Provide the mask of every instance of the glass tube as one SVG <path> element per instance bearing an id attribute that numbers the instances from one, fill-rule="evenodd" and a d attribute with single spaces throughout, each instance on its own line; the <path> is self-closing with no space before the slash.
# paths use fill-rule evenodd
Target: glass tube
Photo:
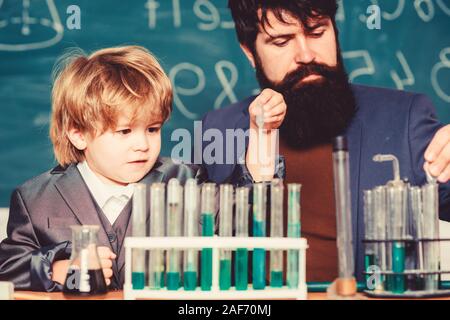
<path id="1" fill-rule="evenodd" d="M 242 187 L 236 189 L 236 237 L 248 237 L 248 231 L 249 199 L 249 188 Z M 239 248 L 236 250 L 235 269 L 235 284 L 236 290 L 247 290 L 248 286 L 248 248 Z"/>
<path id="2" fill-rule="evenodd" d="M 219 235 L 222 237 L 232 237 L 232 219 L 234 200 L 233 198 L 234 194 L 233 195 L 234 190 L 232 185 L 224 184 L 220 186 L 220 200 L 219 223 Z M 231 286 L 231 263 L 232 251 L 230 250 L 220 249 L 220 269 L 219 284 L 220 290 L 229 290 Z"/>
<path id="3" fill-rule="evenodd" d="M 177 179 L 173 178 L 168 182 L 167 195 L 167 236 L 172 237 L 180 237 L 182 234 L 182 188 Z M 168 290 L 178 290 L 180 286 L 180 281 L 181 251 L 176 249 L 172 249 L 168 251 L 167 268 L 167 286 Z"/>
<path id="4" fill-rule="evenodd" d="M 271 184 L 271 206 L 270 235 L 272 238 L 279 237 L 279 238 L 283 237 L 283 195 L 284 189 L 282 180 L 278 179 L 274 179 Z M 270 255 L 270 283 L 271 287 L 283 287 L 283 250 L 271 250 Z"/>
<path id="5" fill-rule="evenodd" d="M 374 197 L 374 190 L 364 190 L 364 216 L 365 236 L 365 240 L 374 240 L 376 237 L 375 230 Z M 370 272 L 372 270 L 373 266 L 377 265 L 376 256 L 375 252 L 376 244 L 374 243 L 365 243 L 365 268 L 366 272 Z M 366 283 L 368 286 L 371 277 L 368 273 L 366 276 Z M 375 288 L 367 286 L 368 290 L 372 290 Z"/>
<path id="6" fill-rule="evenodd" d="M 165 237 L 165 183 L 153 183 L 150 188 L 150 237 Z M 157 249 L 150 251 L 149 276 L 149 287 L 152 289 L 161 289 L 165 284 L 164 274 L 165 270 L 164 261 L 164 251 Z"/>
<path id="7" fill-rule="evenodd" d="M 132 237 L 146 237 L 146 225 L 147 203 L 147 195 L 146 193 L 147 189 L 145 184 L 135 184 L 132 200 Z M 145 250 L 139 249 L 133 249 L 132 260 L 133 267 L 132 268 L 132 285 L 134 290 L 139 290 L 144 289 L 145 285 Z"/>
<path id="8" fill-rule="evenodd" d="M 293 238 L 301 238 L 301 209 L 300 202 L 301 184 L 288 184 L 288 237 Z M 299 280 L 299 250 L 288 250 L 287 277 L 287 286 L 292 289 L 294 288 L 298 288 Z"/>
<path id="9" fill-rule="evenodd" d="M 253 185 L 253 237 L 266 237 L 266 207 L 267 189 L 265 183 L 258 183 Z M 252 276 L 253 284 L 253 289 L 258 290 L 265 289 L 266 283 L 265 279 L 266 267 L 266 253 L 265 249 L 261 248 L 255 248 L 253 254 L 253 272 Z"/>
<path id="10" fill-rule="evenodd" d="M 207 183 L 203 185 L 201 194 L 202 202 L 201 214 L 202 222 L 202 236 L 207 237 L 212 237 L 214 234 L 214 223 L 215 201 L 216 185 L 213 183 Z M 212 248 L 203 248 L 201 255 L 201 289 L 204 291 L 210 291 L 212 284 Z"/>
<path id="11" fill-rule="evenodd" d="M 379 186 L 374 189 L 374 215 L 375 229 L 376 239 L 382 241 L 377 244 L 376 249 L 376 260 L 382 272 L 386 272 L 388 269 L 391 270 L 391 255 L 386 253 L 388 252 L 387 247 L 391 247 L 385 242 L 387 233 L 387 228 L 388 224 L 386 219 L 387 209 L 386 186 Z M 383 274 L 379 280 L 375 284 L 375 290 L 381 291 L 388 290 L 387 281 L 386 283 L 386 278 Z"/>
<path id="12" fill-rule="evenodd" d="M 200 190 L 195 179 L 188 179 L 185 186 L 184 199 L 185 206 L 184 207 L 185 212 L 184 219 L 184 235 L 187 237 L 197 237 L 198 235 L 199 207 L 200 209 Z M 194 249 L 185 250 L 184 257 L 184 273 L 183 277 L 184 287 L 185 291 L 191 291 L 196 289 L 198 276 L 198 251 Z"/>

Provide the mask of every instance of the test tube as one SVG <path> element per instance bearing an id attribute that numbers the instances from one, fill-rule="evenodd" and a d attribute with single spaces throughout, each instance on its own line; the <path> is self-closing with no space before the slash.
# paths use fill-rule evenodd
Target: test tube
<path id="1" fill-rule="evenodd" d="M 167 232 L 169 237 L 180 237 L 182 232 L 182 188 L 177 179 L 173 178 L 168 182 L 167 195 Z M 181 252 L 177 249 L 172 249 L 168 251 L 167 272 L 167 290 L 178 290 L 180 286 L 180 268 L 181 262 L 180 258 Z"/>
<path id="2" fill-rule="evenodd" d="M 224 184 L 220 186 L 220 200 L 219 223 L 219 235 L 222 237 L 232 237 L 232 219 L 234 199 L 233 198 L 233 186 L 228 184 Z M 222 249 L 220 251 L 220 263 L 219 284 L 220 290 L 229 290 L 231 286 L 231 262 L 232 250 Z"/>
<path id="3" fill-rule="evenodd" d="M 134 191 L 132 199 L 132 237 L 146 237 L 146 225 L 147 201 L 146 193 L 147 189 L 145 184 L 134 184 Z M 133 266 L 132 270 L 132 286 L 134 290 L 139 290 L 144 289 L 145 285 L 145 250 L 141 249 L 133 249 L 132 262 Z"/>
<path id="4" fill-rule="evenodd" d="M 253 237 L 266 237 L 266 200 L 267 196 L 266 192 L 267 190 L 265 182 L 259 183 L 253 185 Z M 265 289 L 266 283 L 265 279 L 266 271 L 266 253 L 265 249 L 261 248 L 255 248 L 253 254 L 253 262 L 252 266 L 253 271 L 252 275 L 253 285 L 253 289 L 258 290 Z"/>
<path id="5" fill-rule="evenodd" d="M 249 189 L 245 187 L 241 187 L 236 189 L 236 237 L 248 237 L 248 226 L 249 204 Z M 248 248 L 239 248 L 236 250 L 235 269 L 235 284 L 236 290 L 247 290 L 248 286 Z"/>
<path id="6" fill-rule="evenodd" d="M 347 292 L 337 292 L 341 295 L 351 295 L 356 293 L 356 283 L 354 279 L 354 258 L 352 238 L 351 201 L 350 187 L 349 166 L 349 157 L 346 137 L 340 136 L 334 139 L 333 152 L 333 163 L 336 209 L 337 227 L 338 267 L 339 280 L 347 282 L 349 284 L 341 287 L 350 288 Z"/>
<path id="7" fill-rule="evenodd" d="M 370 241 L 376 238 L 375 234 L 374 199 L 374 190 L 364 190 L 364 217 L 365 235 L 365 239 Z M 369 273 L 373 266 L 377 265 L 377 262 L 375 258 L 376 254 L 375 253 L 376 244 L 369 242 L 365 244 L 365 269 L 367 273 Z M 369 286 L 369 281 L 372 275 L 366 274 L 366 280 L 367 287 L 370 291 L 376 288 Z"/>
<path id="8" fill-rule="evenodd" d="M 212 237 L 214 234 L 214 221 L 215 203 L 215 199 L 216 185 L 213 183 L 205 183 L 202 188 L 201 196 L 202 200 L 202 212 L 201 216 L 202 222 L 202 236 L 207 237 Z M 212 284 L 212 248 L 203 248 L 201 255 L 201 289 L 204 291 L 210 291 Z"/>
<path id="9" fill-rule="evenodd" d="M 200 201 L 200 191 L 195 179 L 188 179 L 185 186 L 184 201 L 185 205 L 184 208 L 185 212 L 184 219 L 184 235 L 187 237 L 194 237 L 198 236 L 198 225 Z M 184 289 L 187 291 L 195 290 L 197 286 L 198 256 L 198 251 L 194 249 L 185 250 L 184 257 L 184 273 L 183 277 L 184 283 Z"/>
<path id="10" fill-rule="evenodd" d="M 392 186 L 389 186 L 387 190 L 388 203 L 388 211 L 390 222 L 390 240 L 395 240 L 391 243 L 392 265 L 392 270 L 394 274 L 392 277 L 389 277 L 391 281 L 389 287 L 391 292 L 400 294 L 405 292 L 405 276 L 398 273 L 404 273 L 405 269 L 405 244 L 402 240 L 406 239 L 406 206 L 407 200 L 406 187 L 401 185 L 396 185 Z"/>
<path id="11" fill-rule="evenodd" d="M 288 184 L 288 237 L 293 238 L 301 238 L 301 213 L 300 200 L 301 184 Z M 299 250 L 288 250 L 287 277 L 287 286 L 292 289 L 294 288 L 298 288 L 299 280 Z"/>
<path id="12" fill-rule="evenodd" d="M 439 220 L 438 211 L 439 207 L 438 198 L 438 184 L 433 182 L 427 184 L 422 187 L 423 199 L 423 235 L 425 239 L 430 240 L 439 239 Z M 439 248 L 439 241 L 424 241 L 424 266 L 426 272 L 438 272 L 440 263 L 439 259 L 440 255 Z M 439 274 L 430 274 L 425 277 L 425 289 L 428 291 L 434 291 L 438 290 L 439 282 Z"/>
<path id="13" fill-rule="evenodd" d="M 270 232 L 270 236 L 274 238 L 276 237 L 280 238 L 283 237 L 283 195 L 284 189 L 282 180 L 278 179 L 274 179 L 271 183 L 271 209 Z M 271 250 L 270 255 L 270 287 L 283 287 L 283 250 Z"/>
<path id="14" fill-rule="evenodd" d="M 386 220 L 386 186 L 379 186 L 374 189 L 374 215 L 375 229 L 376 239 L 380 241 L 376 247 L 376 259 L 382 272 L 386 272 L 388 263 L 391 259 L 391 256 L 386 253 L 387 252 L 386 245 L 387 247 L 386 238 L 387 233 L 386 228 L 387 227 Z M 379 291 L 388 290 L 385 276 L 381 275 L 377 282 L 375 284 L 375 290 Z"/>
<path id="15" fill-rule="evenodd" d="M 422 189 L 419 187 L 411 187 L 409 189 L 411 214 L 412 216 L 412 235 L 416 241 L 415 267 L 420 272 L 424 272 L 423 253 L 423 229 L 422 231 L 423 223 L 423 212 Z M 422 280 L 424 279 L 422 275 L 416 277 L 416 290 L 423 290 L 424 284 Z"/>
<path id="16" fill-rule="evenodd" d="M 150 208 L 151 206 L 150 215 L 150 237 L 165 237 L 165 183 L 155 183 L 151 185 L 150 192 Z M 164 275 L 164 251 L 159 249 L 150 250 L 149 279 L 149 287 L 152 289 L 159 289 L 165 286 Z"/>

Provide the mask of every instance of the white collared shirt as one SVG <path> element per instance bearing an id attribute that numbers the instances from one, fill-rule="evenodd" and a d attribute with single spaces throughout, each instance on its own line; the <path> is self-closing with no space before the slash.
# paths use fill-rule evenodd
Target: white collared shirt
<path id="1" fill-rule="evenodd" d="M 103 211 L 112 226 L 116 220 L 132 196 L 134 191 L 134 185 L 130 184 L 126 186 L 111 185 L 103 183 L 100 179 L 89 167 L 86 161 L 84 161 L 77 164 L 77 167 L 82 177 L 94 198 L 98 205 Z"/>

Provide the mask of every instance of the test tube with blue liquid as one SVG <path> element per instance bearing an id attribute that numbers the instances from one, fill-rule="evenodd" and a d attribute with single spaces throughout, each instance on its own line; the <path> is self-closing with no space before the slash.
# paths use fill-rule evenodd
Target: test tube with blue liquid
<path id="1" fill-rule="evenodd" d="M 282 180 L 278 179 L 274 179 L 271 183 L 270 195 L 271 199 L 271 205 L 270 236 L 273 238 L 279 238 L 283 237 L 283 196 L 284 191 L 283 184 Z M 283 250 L 271 250 L 270 255 L 270 286 L 272 287 L 279 288 L 283 286 Z"/>
<path id="2" fill-rule="evenodd" d="M 288 238 L 301 238 L 301 209 L 300 202 L 301 188 L 301 184 L 288 184 Z M 298 288 L 299 282 L 299 250 L 288 250 L 287 263 L 287 286 L 291 289 Z"/>
<path id="3" fill-rule="evenodd" d="M 215 199 L 216 185 L 213 183 L 205 183 L 202 187 L 201 197 L 202 199 L 201 217 L 202 227 L 202 237 L 213 237 L 214 233 L 214 221 L 215 203 Z M 201 289 L 204 291 L 210 291 L 212 284 L 212 248 L 203 248 L 201 254 Z"/>
<path id="4" fill-rule="evenodd" d="M 165 183 L 153 183 L 150 188 L 150 237 L 165 237 Z M 164 258 L 164 251 L 159 249 L 150 250 L 149 277 L 149 285 L 150 289 L 158 290 L 165 286 L 165 282 L 164 275 L 165 271 Z"/>
<path id="5" fill-rule="evenodd" d="M 146 193 L 147 189 L 145 184 L 135 184 L 132 203 L 132 237 L 146 237 L 146 225 L 147 201 Z M 139 249 L 133 249 L 132 260 L 133 267 L 132 270 L 132 286 L 134 290 L 142 290 L 145 286 L 145 250 Z"/>
<path id="6" fill-rule="evenodd" d="M 224 184 L 220 186 L 220 197 L 219 226 L 219 236 L 224 237 L 232 237 L 232 219 L 234 199 L 233 198 L 233 186 L 228 184 Z M 231 286 L 231 263 L 232 251 L 227 249 L 220 249 L 220 263 L 219 284 L 220 290 L 229 290 Z"/>
<path id="7" fill-rule="evenodd" d="M 236 189 L 236 237 L 248 237 L 248 226 L 249 204 L 249 189 L 245 187 L 241 187 Z M 235 269 L 235 284 L 236 290 L 247 290 L 248 286 L 248 248 L 239 248 L 236 250 Z"/>
<path id="8" fill-rule="evenodd" d="M 200 190 L 195 179 L 188 179 L 184 189 L 184 213 L 185 211 L 184 220 L 184 237 L 198 237 L 198 231 L 199 211 L 200 203 Z M 196 289 L 198 276 L 198 251 L 194 249 L 187 249 L 184 254 L 184 272 L 183 277 L 184 289 L 187 291 L 192 291 Z"/>
<path id="9" fill-rule="evenodd" d="M 365 239 L 371 241 L 375 240 L 375 231 L 374 208 L 374 190 L 364 190 L 364 217 L 365 235 Z M 364 257 L 365 269 L 366 272 L 370 273 L 373 267 L 377 264 L 376 259 L 376 252 L 375 254 L 376 243 L 370 242 L 365 244 L 365 253 Z M 366 274 L 366 284 L 368 284 L 371 276 L 368 274 Z M 374 290 L 374 287 L 371 286 L 367 288 L 370 290 Z"/>
<path id="10" fill-rule="evenodd" d="M 374 189 L 374 206 L 373 210 L 374 216 L 375 230 L 374 230 L 376 239 L 381 241 L 376 245 L 376 259 L 379 266 L 382 272 L 387 272 L 387 266 L 390 265 L 391 256 L 386 254 L 386 247 L 391 247 L 385 242 L 387 234 L 386 225 L 387 227 L 386 221 L 387 209 L 386 190 L 387 190 L 386 186 L 379 186 Z M 375 291 L 385 291 L 389 290 L 387 284 L 386 280 L 386 276 L 380 275 L 377 280 L 375 284 Z"/>
<path id="11" fill-rule="evenodd" d="M 267 202 L 266 200 L 267 196 L 266 191 L 267 193 L 266 183 L 258 183 L 253 185 L 253 237 L 266 237 L 266 208 Z M 253 270 L 252 277 L 253 285 L 253 289 L 258 290 L 265 289 L 266 283 L 265 277 L 266 275 L 266 250 L 262 248 L 255 248 L 253 254 L 252 268 Z"/>
<path id="12" fill-rule="evenodd" d="M 174 178 L 169 181 L 167 191 L 167 232 L 169 237 L 180 237 L 182 232 L 182 188 L 177 179 Z M 181 252 L 177 249 L 172 249 L 168 251 L 167 268 L 167 290 L 178 290 L 180 286 L 180 274 L 181 258 L 180 260 Z"/>

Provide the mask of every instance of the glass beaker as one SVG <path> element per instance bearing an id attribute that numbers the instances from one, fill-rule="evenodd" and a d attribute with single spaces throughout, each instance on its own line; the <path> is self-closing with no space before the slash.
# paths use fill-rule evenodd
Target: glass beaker
<path id="1" fill-rule="evenodd" d="M 63 293 L 69 295 L 88 296 L 106 294 L 107 290 L 106 284 L 101 265 L 97 250 L 97 234 L 100 226 L 87 225 L 82 226 L 71 226 L 72 232 L 72 251 L 70 260 L 70 264 L 63 289 Z"/>

